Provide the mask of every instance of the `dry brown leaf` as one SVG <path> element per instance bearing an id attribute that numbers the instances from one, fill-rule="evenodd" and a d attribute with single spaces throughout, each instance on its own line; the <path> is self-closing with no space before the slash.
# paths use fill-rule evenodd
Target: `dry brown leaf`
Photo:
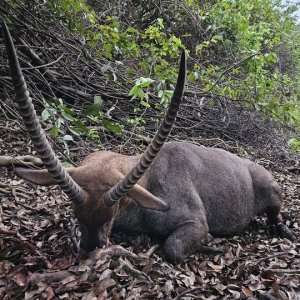
<path id="1" fill-rule="evenodd" d="M 207 264 L 210 268 L 216 271 L 218 271 L 222 270 L 224 266 L 222 265 L 215 264 L 212 262 L 208 261 Z"/>
<path id="2" fill-rule="evenodd" d="M 12 278 L 12 279 L 15 283 L 21 287 L 24 287 L 27 283 L 27 275 L 23 272 L 19 272 L 15 274 Z"/>
<path id="3" fill-rule="evenodd" d="M 242 291 L 245 296 L 250 297 L 254 297 L 254 296 L 253 292 L 249 289 L 245 287 L 242 287 Z"/>

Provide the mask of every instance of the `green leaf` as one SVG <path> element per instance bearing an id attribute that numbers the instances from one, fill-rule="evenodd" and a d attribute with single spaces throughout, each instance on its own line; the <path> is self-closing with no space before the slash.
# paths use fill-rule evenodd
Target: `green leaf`
<path id="1" fill-rule="evenodd" d="M 296 139 L 297 138 L 293 138 L 289 140 L 288 141 L 288 146 L 294 151 L 300 151 L 300 140 Z"/>
<path id="2" fill-rule="evenodd" d="M 162 28 L 164 28 L 163 19 L 162 18 L 158 18 L 157 21 L 158 26 Z"/>
<path id="3" fill-rule="evenodd" d="M 276 63 L 278 59 L 276 54 L 274 53 L 267 53 L 266 52 L 265 57 L 267 64 L 271 65 Z"/>
<path id="4" fill-rule="evenodd" d="M 69 127 L 69 131 L 73 134 L 77 136 L 80 136 L 80 131 L 77 129 L 73 127 Z"/>
<path id="5" fill-rule="evenodd" d="M 103 98 L 102 100 L 101 96 L 94 96 L 94 104 L 92 104 L 86 107 L 83 114 L 85 116 L 99 116 L 99 115 L 102 110 Z"/>
<path id="6" fill-rule="evenodd" d="M 58 135 L 59 130 L 58 129 L 56 126 L 54 126 L 52 127 L 50 132 L 52 137 L 56 138 Z"/>
<path id="7" fill-rule="evenodd" d="M 65 106 L 63 106 L 63 111 L 68 114 L 74 117 L 75 116 L 75 112 L 69 108 Z"/>
<path id="8" fill-rule="evenodd" d="M 141 102 L 140 100 L 140 105 L 144 106 L 145 107 L 150 107 L 150 104 L 147 102 L 142 100 Z"/>
<path id="9" fill-rule="evenodd" d="M 132 96 L 131 100 L 134 100 L 136 98 L 144 99 L 145 98 L 145 94 L 142 88 L 138 86 L 134 86 L 129 93 L 129 96 Z"/>
<path id="10" fill-rule="evenodd" d="M 45 108 L 42 112 L 41 117 L 43 121 L 47 121 L 50 116 L 50 115 L 49 111 Z"/>
<path id="11" fill-rule="evenodd" d="M 160 102 L 161 105 L 166 106 L 168 105 L 173 94 L 173 91 L 171 90 L 160 90 L 158 94 L 158 97 L 161 99 Z"/>
<path id="12" fill-rule="evenodd" d="M 152 83 L 156 81 L 154 80 L 153 80 L 150 78 L 141 77 L 139 78 L 138 78 L 135 85 L 140 87 L 143 88 L 147 87 Z"/>
<path id="13" fill-rule="evenodd" d="M 121 125 L 117 123 L 115 123 L 109 120 L 104 119 L 103 121 L 103 125 L 110 133 L 121 134 L 123 129 Z"/>
<path id="14" fill-rule="evenodd" d="M 69 114 L 64 111 L 63 110 L 62 115 L 66 120 L 70 121 L 74 121 L 76 119 L 71 115 Z"/>

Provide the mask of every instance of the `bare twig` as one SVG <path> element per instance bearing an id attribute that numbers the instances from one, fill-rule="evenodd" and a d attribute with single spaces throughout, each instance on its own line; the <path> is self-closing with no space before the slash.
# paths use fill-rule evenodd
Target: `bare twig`
<path id="1" fill-rule="evenodd" d="M 132 259 L 136 261 L 139 261 L 144 259 L 144 257 L 141 257 L 119 245 L 113 245 L 107 247 L 103 249 L 97 249 L 92 252 L 89 257 L 85 262 L 84 264 L 88 266 L 94 265 L 95 261 L 105 258 L 103 257 L 119 257 L 121 256 L 126 257 Z"/>
<path id="2" fill-rule="evenodd" d="M 30 167 L 35 166 L 39 166 L 43 165 L 41 160 L 38 158 L 30 155 L 27 155 L 23 156 L 19 156 L 15 157 L 11 156 L 0 156 L 0 166 L 6 166 L 21 165 L 25 165 Z"/>
<path id="3" fill-rule="evenodd" d="M 158 244 L 156 244 L 152 246 L 145 254 L 146 257 L 151 257 L 160 247 L 160 245 Z"/>
<path id="4" fill-rule="evenodd" d="M 34 67 L 22 68 L 22 70 L 29 70 L 43 68 L 48 67 L 60 61 L 64 55 L 63 53 L 61 56 L 54 61 L 51 62 L 46 64 L 35 66 Z"/>

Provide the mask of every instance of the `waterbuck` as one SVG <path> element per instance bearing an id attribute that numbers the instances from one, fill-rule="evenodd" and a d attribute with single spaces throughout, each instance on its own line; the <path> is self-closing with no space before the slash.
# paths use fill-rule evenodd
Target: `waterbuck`
<path id="1" fill-rule="evenodd" d="M 81 248 L 89 251 L 106 244 L 106 227 L 113 224 L 113 231 L 119 230 L 147 234 L 161 238 L 163 242 L 162 247 L 167 260 L 174 263 L 179 263 L 191 254 L 199 250 L 209 234 L 217 236 L 229 236 L 243 231 L 256 215 L 266 214 L 270 223 L 274 225 L 283 236 L 292 237 L 291 233 L 283 223 L 280 213 L 282 198 L 279 186 L 271 174 L 261 166 L 223 150 L 198 146 L 185 142 L 165 142 L 171 130 L 177 114 L 184 90 L 186 67 L 185 51 L 182 53 L 177 84 L 167 112 L 152 142 L 141 156 L 128 156 L 108 151 L 98 151 L 87 156 L 78 167 L 65 169 L 56 157 L 39 123 L 20 68 L 14 45 L 6 24 L 3 24 L 5 41 L 17 102 L 23 119 L 33 143 L 46 168 L 42 170 L 34 170 L 23 168 L 15 168 L 16 174 L 30 182 L 41 185 L 59 185 L 72 201 L 73 211 L 80 224 L 81 234 Z"/>

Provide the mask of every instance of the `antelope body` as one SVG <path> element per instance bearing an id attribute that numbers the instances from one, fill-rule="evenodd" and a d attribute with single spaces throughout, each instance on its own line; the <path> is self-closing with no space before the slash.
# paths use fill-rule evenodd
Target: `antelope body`
<path id="1" fill-rule="evenodd" d="M 127 156 L 107 151 L 101 151 L 88 155 L 78 167 L 65 170 L 56 158 L 38 123 L 21 71 L 9 31 L 4 23 L 4 35 L 15 89 L 20 110 L 35 146 L 45 165 L 46 170 L 33 170 L 22 168 L 16 168 L 17 175 L 31 182 L 41 185 L 51 185 L 58 184 L 72 200 L 74 213 L 79 222 L 81 231 L 81 247 L 88 251 L 106 244 L 106 228 L 114 217 L 113 230 L 118 230 L 144 233 L 161 238 L 166 259 L 177 264 L 191 254 L 201 249 L 202 244 L 210 233 L 216 236 L 227 236 L 241 232 L 255 216 L 266 213 L 269 221 L 277 227 L 282 235 L 292 237 L 291 233 L 282 223 L 280 212 L 282 200 L 279 186 L 271 174 L 261 166 L 223 150 L 208 148 L 187 143 L 171 142 L 164 144 L 175 120 L 182 96 L 185 79 L 185 56 L 183 51 L 177 84 L 169 107 L 162 124 L 152 142 L 142 156 Z"/>

